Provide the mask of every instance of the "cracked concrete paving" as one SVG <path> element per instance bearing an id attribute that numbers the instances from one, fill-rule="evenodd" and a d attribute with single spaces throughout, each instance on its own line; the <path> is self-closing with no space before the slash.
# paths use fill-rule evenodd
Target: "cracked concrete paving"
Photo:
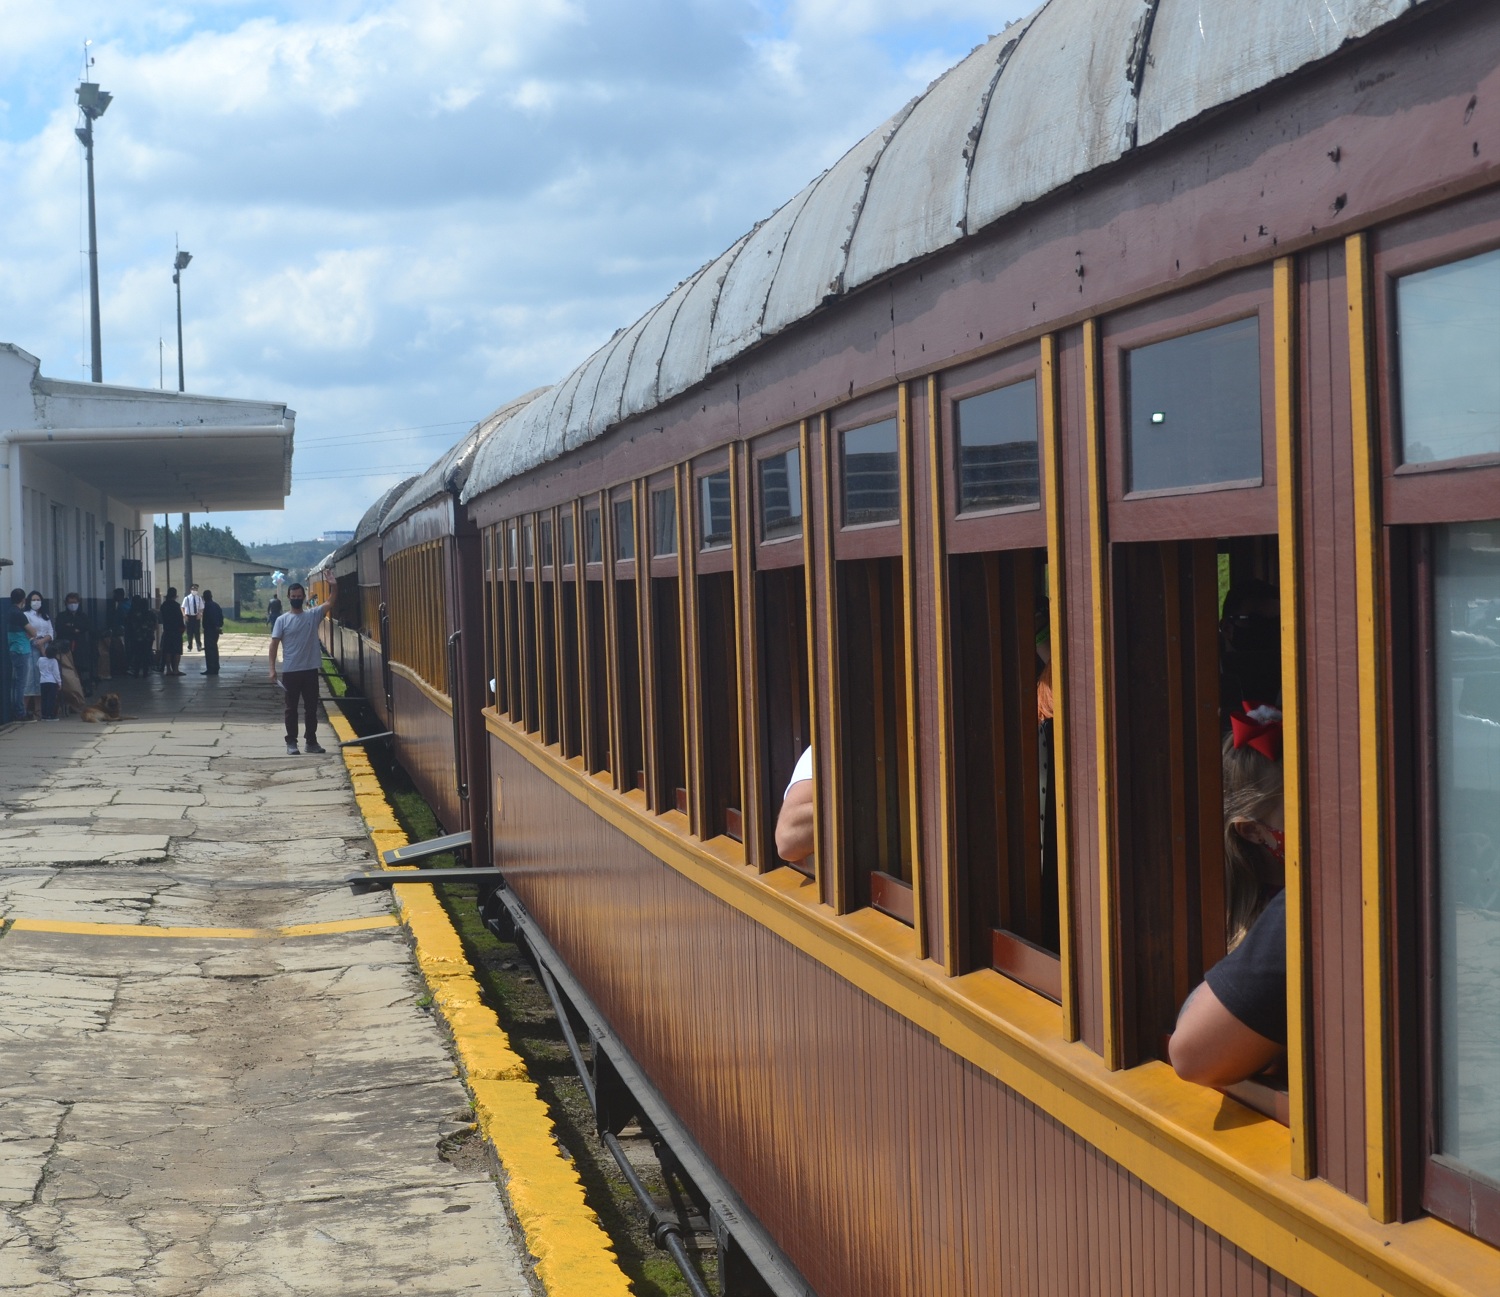
<path id="1" fill-rule="evenodd" d="M 116 1293 L 142 1297 L 301 1297 L 316 1294 L 532 1294 L 528 1260 L 471 1126 L 466 1097 L 399 927 L 308 937 L 231 939 L 38 931 L 9 927 L 0 943 L 0 1291 L 34 1297 Z M 279 697 L 264 679 L 264 640 L 226 636 L 222 675 L 117 682 L 130 721 L 107 727 L 71 721 L 15 726 L 0 735 L 0 915 L 81 924 L 268 929 L 389 914 L 389 897 L 307 886 L 373 863 L 343 763 L 335 756 L 284 756 Z"/>

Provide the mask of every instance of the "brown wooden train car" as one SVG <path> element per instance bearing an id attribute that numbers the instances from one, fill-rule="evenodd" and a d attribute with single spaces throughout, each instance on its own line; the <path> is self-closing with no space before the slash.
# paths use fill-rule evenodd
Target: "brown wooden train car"
<path id="1" fill-rule="evenodd" d="M 417 556 L 473 535 L 474 560 L 439 559 L 465 633 L 482 624 L 484 657 L 457 706 L 486 737 L 464 774 L 487 781 L 493 848 L 515 914 L 578 998 L 604 1052 L 642 1081 L 753 1228 L 772 1290 L 837 1295 L 1039 1293 L 1482 1293 L 1500 1290 L 1500 441 L 1500 8 L 1476 0 L 1051 1 L 973 53 L 767 220 L 567 377 L 499 423 L 477 451 L 459 515 L 410 511 L 386 530 L 391 627 L 453 616 L 415 603 Z M 1286 1073 L 1227 1094 L 1182 1081 L 1162 1059 L 1180 1005 L 1229 945 L 1220 751 L 1225 711 L 1255 689 L 1275 689 L 1285 717 Z M 778 858 L 774 827 L 784 788 L 803 749 L 814 750 L 815 851 L 794 865 Z"/>

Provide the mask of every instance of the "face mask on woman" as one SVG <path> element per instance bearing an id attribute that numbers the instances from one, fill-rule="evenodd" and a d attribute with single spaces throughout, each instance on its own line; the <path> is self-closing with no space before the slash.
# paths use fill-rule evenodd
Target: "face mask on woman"
<path id="1" fill-rule="evenodd" d="M 42 604 L 42 600 L 38 598 L 30 599 L 30 608 L 34 611 L 40 611 Z"/>

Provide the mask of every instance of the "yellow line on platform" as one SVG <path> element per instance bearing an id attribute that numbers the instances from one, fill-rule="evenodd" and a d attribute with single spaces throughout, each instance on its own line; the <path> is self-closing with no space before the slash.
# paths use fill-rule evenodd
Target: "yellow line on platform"
<path id="1" fill-rule="evenodd" d="M 494 1149 L 505 1173 L 506 1191 L 536 1265 L 536 1274 L 549 1297 L 629 1297 L 632 1289 L 615 1256 L 612 1243 L 586 1199 L 578 1173 L 559 1148 L 549 1110 L 492 1010 L 485 1004 L 457 932 L 432 889 L 424 887 L 392 889 L 398 909 L 414 940 L 417 960 L 438 1011 L 448 1026 L 481 1131 Z M 342 750 L 354 791 L 377 854 L 408 842 L 363 750 L 352 746 Z M 342 741 L 356 736 L 345 717 L 329 708 L 329 722 Z"/>
<path id="2" fill-rule="evenodd" d="M 13 931 L 85 936 L 228 940 L 295 938 L 367 931 L 400 926 L 394 914 L 269 928 L 191 927 L 166 927 L 137 924 L 122 924 L 17 918 L 9 920 L 8 930 Z"/>

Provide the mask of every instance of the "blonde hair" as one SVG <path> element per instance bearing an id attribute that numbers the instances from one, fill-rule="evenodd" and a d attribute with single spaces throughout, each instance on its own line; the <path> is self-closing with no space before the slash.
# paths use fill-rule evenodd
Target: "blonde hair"
<path id="1" fill-rule="evenodd" d="M 1262 820 L 1283 802 L 1283 773 L 1281 765 L 1247 745 L 1236 748 L 1232 736 L 1225 739 L 1222 751 L 1225 883 L 1228 948 L 1233 950 L 1263 909 L 1264 880 L 1274 875 L 1274 860 L 1265 848 L 1246 838 L 1233 826 L 1236 819 Z"/>

